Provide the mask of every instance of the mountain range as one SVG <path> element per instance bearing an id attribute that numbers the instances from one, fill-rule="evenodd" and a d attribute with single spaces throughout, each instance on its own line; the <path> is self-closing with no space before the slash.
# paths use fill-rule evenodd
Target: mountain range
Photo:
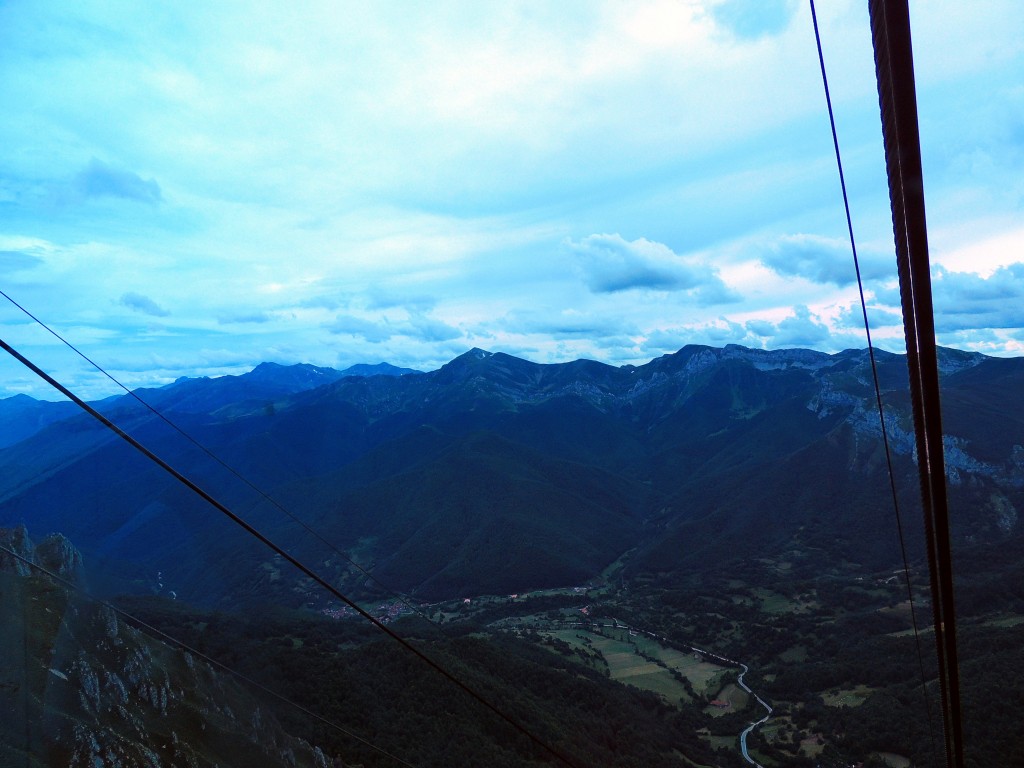
<path id="1" fill-rule="evenodd" d="M 353 594 L 380 594 L 380 585 L 425 599 L 512 592 L 612 578 L 671 581 L 711 570 L 724 573 L 769 556 L 811 576 L 823 558 L 860 563 L 865 569 L 885 569 L 900 559 L 868 353 L 688 346 L 643 365 L 617 367 L 587 360 L 547 365 L 474 348 L 431 373 L 360 367 L 344 372 L 310 366 L 261 365 L 245 376 L 184 380 L 138 394 L 231 468 L 227 470 L 127 395 L 98 404 L 108 417 L 259 528 Z M 0 451 L 0 524 L 25 526 L 36 536 L 59 530 L 73 540 L 94 567 L 97 589 L 173 593 L 201 605 L 222 606 L 274 598 L 297 606 L 324 600 L 221 516 L 87 416 L 19 396 L 0 403 L 5 446 Z M 954 534 L 967 555 L 987 546 L 1017 553 L 1022 541 L 1018 512 L 1024 503 L 1024 361 L 944 349 L 940 353 L 947 469 Z M 905 357 L 875 352 L 905 534 L 912 556 L 920 553 L 921 528 Z"/>

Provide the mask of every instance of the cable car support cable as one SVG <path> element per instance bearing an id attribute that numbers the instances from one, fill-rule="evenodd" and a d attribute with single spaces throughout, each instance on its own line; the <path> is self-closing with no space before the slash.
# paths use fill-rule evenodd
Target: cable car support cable
<path id="1" fill-rule="evenodd" d="M 947 766 L 959 768 L 965 765 L 950 540 L 939 393 L 938 362 L 931 291 L 922 167 L 908 2 L 904 0 L 869 0 L 870 19 L 901 297 L 932 598 Z"/>
<path id="2" fill-rule="evenodd" d="M 319 574 L 280 546 L 206 491 L 161 458 L 19 352 L 4 340 L 0 338 L 0 347 L 26 367 L 150 460 L 233 522 L 285 560 L 304 575 L 311 579 L 425 664 L 433 669 L 465 693 L 503 720 L 545 752 L 571 768 L 579 768 L 575 762 L 536 735 L 499 707 L 489 701 L 468 684 L 446 669 L 340 591 Z"/>

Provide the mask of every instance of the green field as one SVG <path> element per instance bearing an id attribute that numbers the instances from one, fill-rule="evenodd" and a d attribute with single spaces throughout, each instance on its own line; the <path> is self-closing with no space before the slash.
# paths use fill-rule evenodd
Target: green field
<path id="1" fill-rule="evenodd" d="M 911 604 L 907 599 L 895 605 L 879 609 L 879 613 L 884 615 L 897 617 L 905 621 L 908 626 L 912 626 Z"/>
<path id="2" fill-rule="evenodd" d="M 688 679 L 696 692 L 700 694 L 706 694 L 718 686 L 718 682 L 727 668 L 695 658 L 693 654 L 670 651 L 668 653 L 677 654 L 673 660 L 663 659 L 671 667 L 676 669 Z"/>
<path id="3" fill-rule="evenodd" d="M 778 658 L 782 661 L 789 663 L 802 663 L 808 659 L 808 655 L 807 648 L 802 645 L 796 645 L 779 654 Z"/>
<path id="4" fill-rule="evenodd" d="M 611 679 L 659 694 L 670 704 L 677 704 L 682 701 L 690 702 L 692 698 L 683 683 L 674 677 L 671 670 L 675 670 L 688 680 L 697 694 L 705 694 L 718 688 L 725 668 L 699 659 L 691 653 L 665 647 L 651 638 L 641 635 L 630 635 L 627 630 L 609 630 L 609 637 L 582 630 L 570 629 L 541 632 L 543 636 L 556 638 L 588 653 L 597 652 L 604 661 Z"/>
<path id="5" fill-rule="evenodd" d="M 822 699 L 826 705 L 836 707 L 857 707 L 864 703 L 868 696 L 872 693 L 873 689 L 863 685 L 859 685 L 851 689 L 841 690 L 833 692 L 828 692 L 822 695 Z"/>
<path id="6" fill-rule="evenodd" d="M 676 670 L 689 680 L 697 694 L 706 694 L 718 688 L 720 678 L 727 668 L 705 661 L 690 652 L 664 647 L 654 639 L 641 635 L 630 638 L 638 649 L 648 656 L 662 662 L 670 668 Z"/>
<path id="7" fill-rule="evenodd" d="M 801 740 L 800 745 L 800 753 L 807 757 L 812 758 L 816 757 L 824 751 L 825 745 L 824 741 L 820 736 L 816 735 L 815 736 Z"/>
<path id="8" fill-rule="evenodd" d="M 749 591 L 761 601 L 760 608 L 763 612 L 771 614 L 806 613 L 816 607 L 816 603 L 808 601 L 794 600 L 767 588 L 754 588 Z"/>
<path id="9" fill-rule="evenodd" d="M 877 755 L 891 768 L 909 768 L 912 763 L 908 758 L 892 753 L 884 752 Z"/>
<path id="10" fill-rule="evenodd" d="M 734 736 L 716 736 L 708 734 L 703 736 L 701 737 L 708 741 L 713 749 L 717 749 L 738 750 L 738 737 Z"/>
<path id="11" fill-rule="evenodd" d="M 749 694 L 734 683 L 729 683 L 715 694 L 715 699 L 729 702 L 730 706 L 727 708 L 722 708 L 709 706 L 704 709 L 704 712 L 714 717 L 719 717 L 731 712 L 739 711 L 743 709 L 748 705 L 750 698 Z"/>

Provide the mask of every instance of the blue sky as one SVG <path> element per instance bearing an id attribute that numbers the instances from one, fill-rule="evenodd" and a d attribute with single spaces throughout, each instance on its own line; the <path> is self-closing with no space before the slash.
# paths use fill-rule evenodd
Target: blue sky
<path id="1" fill-rule="evenodd" d="M 643 362 L 689 343 L 838 350 L 865 346 L 808 6 L 801 2 L 375 2 L 219 3 L 45 2 L 6 0 L 0 10 L 0 287 L 131 386 L 164 384 L 179 376 L 239 373 L 264 360 L 336 366 L 382 361 L 428 370 L 475 346 L 549 362 L 588 357 L 615 364 Z M 912 14 L 939 343 L 992 354 L 1019 355 L 1024 351 L 1024 9 L 1013 1 L 972 4 L 938 0 L 912 4 Z M 880 346 L 899 350 L 902 338 L 866 3 L 822 0 L 818 9 L 874 331 Z M 11 306 L 0 306 L 1 335 L 89 398 L 112 392 L 108 385 Z M 0 394 L 50 395 L 12 360 L 0 360 Z"/>

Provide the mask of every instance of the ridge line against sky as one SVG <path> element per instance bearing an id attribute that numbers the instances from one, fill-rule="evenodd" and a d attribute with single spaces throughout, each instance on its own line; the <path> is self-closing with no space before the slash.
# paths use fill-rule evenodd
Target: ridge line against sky
<path id="1" fill-rule="evenodd" d="M 614 364 L 641 363 L 690 343 L 775 348 L 797 346 L 832 352 L 865 345 L 808 5 L 792 1 L 404 3 L 304 2 L 278 7 L 242 2 L 155 7 L 125 2 L 37 3 L 14 0 L 0 10 L 0 287 L 131 387 L 163 385 L 179 377 L 242 372 L 265 360 L 336 367 L 381 360 L 424 371 L 476 346 L 547 363 L 587 357 Z M 939 344 L 997 355 L 1024 353 L 1024 9 L 1009 1 L 972 5 L 939 0 L 911 5 Z M 818 8 L 875 341 L 884 349 L 902 349 L 902 330 L 866 3 L 838 0 Z M 0 315 L 2 337 L 88 398 L 111 393 L 110 384 L 9 305 Z M 0 362 L 0 395 L 49 396 L 16 362 Z"/>

